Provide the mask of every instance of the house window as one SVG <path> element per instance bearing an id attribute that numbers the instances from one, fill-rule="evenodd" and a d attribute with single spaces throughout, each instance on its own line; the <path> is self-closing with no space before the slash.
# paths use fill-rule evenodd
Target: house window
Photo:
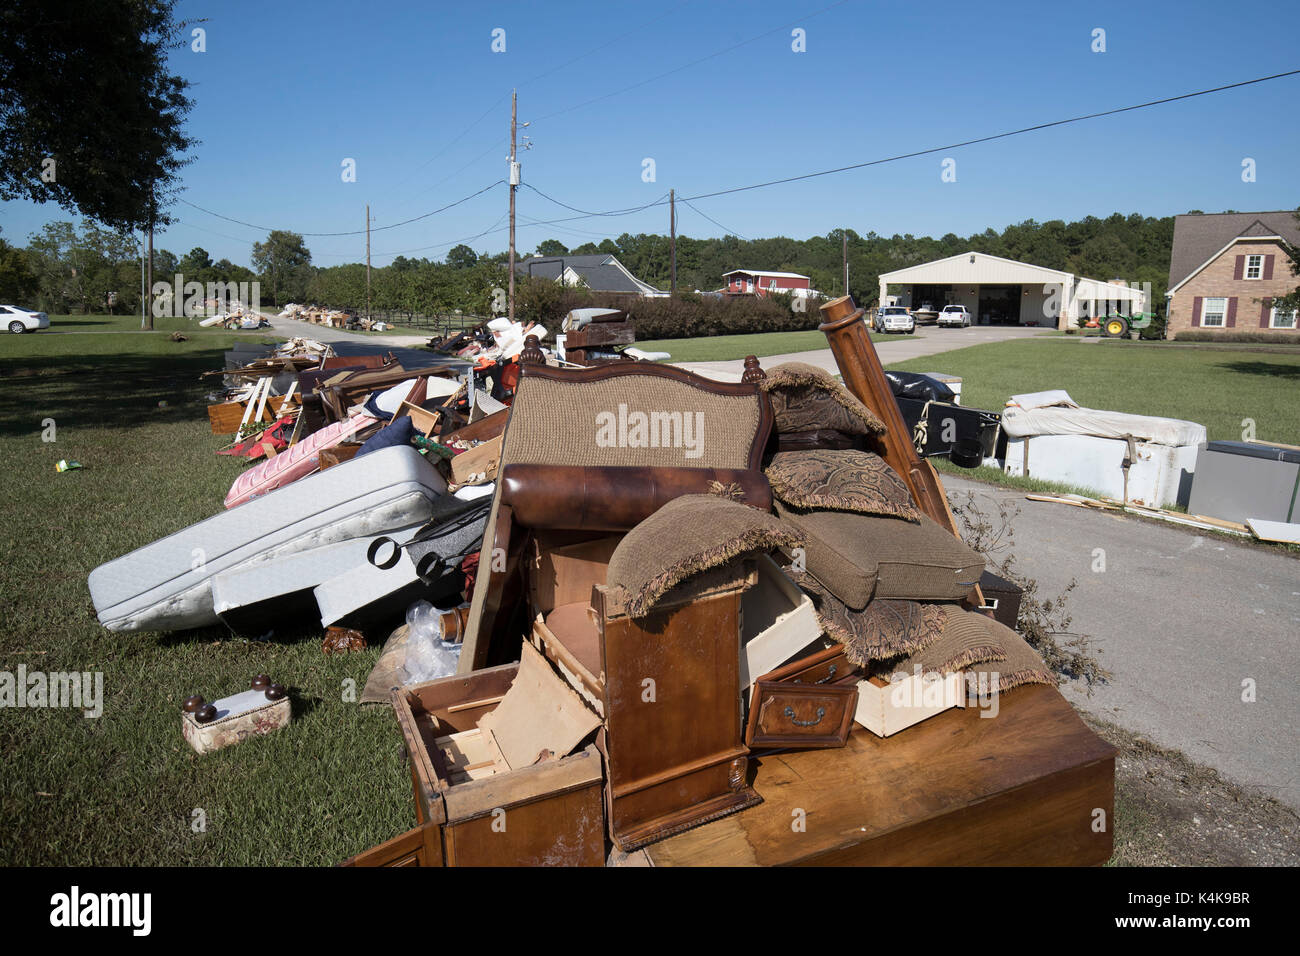
<path id="1" fill-rule="evenodd" d="M 1296 310 L 1284 311 L 1280 311 L 1275 307 L 1271 308 L 1270 324 L 1270 328 L 1277 329 L 1295 329 L 1297 326 L 1297 314 Z"/>
<path id="2" fill-rule="evenodd" d="M 1223 297 L 1208 297 L 1203 300 L 1201 326 L 1206 327 L 1224 327 L 1227 303 L 1227 299 Z"/>
<path id="3" fill-rule="evenodd" d="M 1245 278 L 1249 280 L 1259 280 L 1262 276 L 1263 255 L 1248 255 L 1246 259 Z"/>

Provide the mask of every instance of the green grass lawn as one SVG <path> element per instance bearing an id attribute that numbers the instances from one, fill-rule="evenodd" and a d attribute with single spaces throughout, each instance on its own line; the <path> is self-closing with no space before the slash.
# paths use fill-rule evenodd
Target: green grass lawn
<path id="1" fill-rule="evenodd" d="M 0 348 L 0 458 L 5 462 L 6 492 L 0 511 L 0 614 L 0 671 L 102 671 L 103 716 L 88 720 L 78 710 L 0 709 L 0 864 L 331 864 L 414 825 L 409 781 L 391 711 L 343 702 L 344 679 L 362 686 L 379 652 L 323 657 L 318 623 L 262 641 L 239 639 L 221 626 L 177 634 L 111 634 L 94 617 L 85 579 L 96 566 L 218 512 L 241 463 L 214 453 L 225 440 L 208 432 L 206 394 L 216 386 L 199 373 L 223 366 L 223 351 L 237 341 L 265 341 L 265 334 L 204 332 L 178 344 L 161 334 L 7 336 Z M 180 736 L 180 701 L 194 692 L 212 699 L 243 689 L 261 671 L 290 687 L 294 722 L 283 731 L 199 758 Z M 76 459 L 84 468 L 57 474 L 58 459 Z M 54 419 L 55 442 L 41 440 L 47 419 Z M 193 831 L 196 810 L 206 816 L 206 832 Z"/>
<path id="2" fill-rule="evenodd" d="M 1300 384 L 1300 353 L 1215 349 L 1173 348 L 1158 344 L 1118 341 L 1084 344 L 1074 339 L 1037 338 L 979 345 L 888 366 L 909 371 L 940 371 L 963 377 L 962 405 L 998 411 L 1012 394 L 1063 388 L 1082 406 L 1190 420 L 1205 425 L 1210 439 L 1241 440 L 1244 419 L 1253 419 L 1258 439 L 1294 444 L 1300 443 L 1300 416 L 1297 412 L 1297 388 Z"/>
<path id="3" fill-rule="evenodd" d="M 742 359 L 749 355 L 760 357 L 829 348 L 824 333 L 814 329 L 802 331 L 711 336 L 694 338 L 638 341 L 636 347 L 645 351 L 665 351 L 671 354 L 671 362 L 697 362 Z M 894 338 L 871 333 L 872 341 Z"/>

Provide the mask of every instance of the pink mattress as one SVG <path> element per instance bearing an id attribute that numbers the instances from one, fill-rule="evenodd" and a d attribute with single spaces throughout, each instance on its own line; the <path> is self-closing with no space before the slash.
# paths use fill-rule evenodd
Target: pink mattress
<path id="1" fill-rule="evenodd" d="M 346 440 L 379 420 L 368 415 L 360 414 L 322 428 L 283 452 L 244 471 L 233 483 L 225 499 L 225 507 L 230 508 L 261 496 L 318 470 L 320 452 Z"/>

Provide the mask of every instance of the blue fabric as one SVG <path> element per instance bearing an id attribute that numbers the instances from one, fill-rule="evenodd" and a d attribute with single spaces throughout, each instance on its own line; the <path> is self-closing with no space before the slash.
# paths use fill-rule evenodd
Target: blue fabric
<path id="1" fill-rule="evenodd" d="M 358 458 L 371 452 L 390 447 L 409 444 L 414 434 L 414 424 L 410 416 L 404 415 L 388 425 L 382 428 L 363 443 L 354 458 Z"/>

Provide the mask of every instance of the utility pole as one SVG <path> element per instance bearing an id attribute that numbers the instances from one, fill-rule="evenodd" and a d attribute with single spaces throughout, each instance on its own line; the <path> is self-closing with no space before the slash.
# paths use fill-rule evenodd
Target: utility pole
<path id="1" fill-rule="evenodd" d="M 142 307 L 141 318 L 141 329 L 143 330 L 146 326 L 146 311 L 148 296 L 148 291 L 145 284 L 146 280 L 146 264 L 143 244 L 142 242 L 141 253 L 141 303 Z"/>
<path id="2" fill-rule="evenodd" d="M 848 287 L 849 271 L 847 255 L 847 229 L 842 234 L 843 277 L 843 294 L 848 296 L 849 292 Z"/>
<path id="3" fill-rule="evenodd" d="M 516 157 L 517 105 L 517 91 L 512 91 L 511 137 L 509 187 L 509 237 L 508 317 L 512 322 L 515 317 L 516 197 L 516 191 L 520 177 Z"/>
<path id="4" fill-rule="evenodd" d="M 366 285 L 366 316 L 368 320 L 371 318 L 371 243 L 370 230 L 371 220 L 368 203 L 366 206 L 366 230 L 367 258 Z"/>
<path id="5" fill-rule="evenodd" d="M 675 217 L 675 190 L 670 188 L 670 229 L 671 251 L 670 288 L 670 296 L 676 296 L 676 240 Z"/>
<path id="6" fill-rule="evenodd" d="M 148 237 L 147 285 L 148 297 L 152 298 L 154 248 L 153 243 L 155 219 L 156 215 L 154 191 L 153 185 L 151 183 L 149 214 Z M 152 302 L 148 306 L 145 328 L 150 331 L 154 329 Z M 175 298 L 179 290 L 173 290 L 173 309 L 175 304 Z"/>

